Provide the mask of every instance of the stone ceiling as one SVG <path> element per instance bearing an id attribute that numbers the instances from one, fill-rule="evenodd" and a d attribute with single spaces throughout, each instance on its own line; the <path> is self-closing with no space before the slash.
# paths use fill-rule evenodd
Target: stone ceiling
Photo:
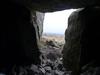
<path id="1" fill-rule="evenodd" d="M 74 8 L 78 9 L 76 8 L 81 8 L 89 6 L 100 6 L 100 1 L 98 0 L 10 0 L 26 6 L 29 8 L 43 12 L 59 11 L 61 10 Z"/>

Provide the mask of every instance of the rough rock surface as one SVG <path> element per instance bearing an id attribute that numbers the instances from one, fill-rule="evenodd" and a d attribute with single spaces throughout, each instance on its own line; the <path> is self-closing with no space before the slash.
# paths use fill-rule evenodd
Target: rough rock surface
<path id="1" fill-rule="evenodd" d="M 99 20 L 100 16 L 100 8 L 98 7 L 89 7 L 91 8 L 87 8 L 83 9 L 73 12 L 69 18 L 68 23 L 68 29 L 66 29 L 65 36 L 66 43 L 65 43 L 63 52 L 63 56 L 64 62 L 63 60 L 64 66 L 65 66 L 67 70 L 71 70 L 73 74 L 71 75 L 78 75 L 80 74 L 78 73 L 82 71 L 82 67 L 93 62 L 93 66 L 92 64 L 91 67 L 94 66 L 96 67 L 100 66 L 99 58 L 100 56 L 98 48 L 99 49 L 100 36 L 99 32 L 100 32 L 99 26 L 100 22 Z M 89 75 L 88 72 L 87 75 Z M 94 75 L 96 75 L 95 73 Z"/>
<path id="2" fill-rule="evenodd" d="M 68 21 L 68 27 L 65 32 L 65 43 L 64 48 L 62 54 L 63 52 L 63 56 L 64 62 L 63 60 L 64 66 L 65 66 L 67 70 L 72 70 L 72 71 L 77 73 L 79 71 L 79 67 L 80 55 L 81 48 L 80 39 L 82 31 L 82 28 L 79 17 L 78 14 L 79 16 L 79 11 L 81 10 L 76 10 L 78 11 L 73 12 L 69 18 Z M 76 74 L 74 73 L 74 75 L 78 75 Z"/>
<path id="3" fill-rule="evenodd" d="M 40 55 L 39 49 L 37 43 L 36 32 L 37 32 L 33 24 L 32 19 L 32 15 L 29 9 L 28 9 L 24 6 L 14 3 L 11 3 L 9 2 L 5 4 L 8 6 L 3 9 L 9 9 L 8 11 L 6 10 L 2 10 L 1 14 L 3 15 L 0 17 L 2 21 L 1 20 L 0 31 L 0 71 L 5 72 L 9 72 L 11 70 L 12 66 L 17 65 L 28 65 L 33 63 L 36 64 L 40 63 L 39 57 Z"/>
<path id="4" fill-rule="evenodd" d="M 75 8 L 83 8 L 89 6 L 100 6 L 100 1 L 98 0 L 12 0 L 10 1 L 16 2 L 20 4 L 24 5 L 35 10 L 44 11 L 44 12 L 55 11 L 59 10 L 60 11 L 61 10 Z"/>
<path id="5" fill-rule="evenodd" d="M 40 45 L 40 37 L 42 36 L 43 30 L 43 24 L 45 13 L 42 13 L 37 11 L 33 11 L 31 12 L 32 14 L 32 22 L 35 28 L 36 34 L 36 38 L 37 40 L 36 41 L 39 49 Z"/>
<path id="6" fill-rule="evenodd" d="M 36 21 L 38 26 L 39 32 L 39 37 L 41 37 L 43 32 L 43 25 L 45 13 L 43 13 L 36 11 L 36 15 L 37 19 L 36 17 L 37 20 Z"/>

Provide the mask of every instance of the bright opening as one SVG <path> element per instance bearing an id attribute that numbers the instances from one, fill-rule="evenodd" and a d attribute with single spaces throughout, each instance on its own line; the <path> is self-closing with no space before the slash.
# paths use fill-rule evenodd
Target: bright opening
<path id="1" fill-rule="evenodd" d="M 70 9 L 71 10 L 56 11 L 58 12 L 45 13 L 44 23 L 43 26 L 44 24 L 43 29 L 43 33 L 57 34 L 64 34 L 65 30 L 67 29 L 68 23 L 68 18 L 70 14 L 74 11 L 76 10 L 74 9 Z"/>
<path id="2" fill-rule="evenodd" d="M 44 69 L 45 70 L 49 69 L 49 74 L 52 75 L 67 75 L 67 74 L 69 75 L 70 73 L 71 72 L 66 72 L 65 68 L 63 67 L 62 58 L 63 60 L 62 56 L 62 52 L 65 41 L 64 38 L 65 29 L 66 31 L 68 24 L 68 18 L 70 14 L 74 11 L 76 10 L 72 9 L 69 9 L 71 10 L 66 10 L 55 12 L 49 13 L 45 13 L 43 28 L 43 34 L 41 40 L 41 51 L 43 55 L 42 62 L 41 64 Z M 45 75 L 48 75 L 47 71 L 46 73 L 45 71 Z M 48 65 L 49 64 L 51 65 Z"/>

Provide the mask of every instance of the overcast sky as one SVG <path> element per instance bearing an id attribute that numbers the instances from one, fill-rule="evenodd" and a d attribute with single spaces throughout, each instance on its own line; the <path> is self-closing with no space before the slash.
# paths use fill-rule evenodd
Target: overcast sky
<path id="1" fill-rule="evenodd" d="M 70 14 L 74 11 L 76 10 L 74 9 L 75 10 L 71 9 L 69 10 L 65 10 L 56 12 L 48 13 L 45 14 L 44 22 L 44 26 L 43 30 L 45 30 L 42 32 L 47 33 L 51 33 L 64 34 L 65 30 L 66 29 L 68 24 L 67 25 L 68 21 L 68 18 Z"/>

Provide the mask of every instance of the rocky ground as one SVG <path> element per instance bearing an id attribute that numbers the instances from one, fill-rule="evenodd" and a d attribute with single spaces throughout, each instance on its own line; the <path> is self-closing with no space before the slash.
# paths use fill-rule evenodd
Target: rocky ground
<path id="1" fill-rule="evenodd" d="M 37 65 L 30 66 L 32 67 L 31 69 L 34 73 L 33 75 L 71 75 L 71 71 L 66 71 L 62 63 L 62 51 L 64 44 L 64 36 L 58 35 L 44 35 L 43 37 L 42 35 L 41 42 L 41 54 L 42 52 L 41 58 L 40 56 L 42 62 L 40 63 L 42 64 L 37 66 Z M 87 67 L 86 71 L 85 71 L 79 75 L 100 75 L 100 67 L 93 67 L 92 64 L 91 65 Z M 29 74 L 31 75 L 33 74 Z"/>
<path id="2" fill-rule="evenodd" d="M 16 66 L 16 64 L 12 71 L 11 74 L 8 75 L 71 75 L 71 71 L 66 71 L 62 63 L 62 51 L 64 44 L 64 36 L 52 35 L 44 35 L 43 37 L 42 35 L 40 47 L 41 53 L 42 53 L 40 57 L 41 61 L 41 64 L 39 65 L 35 65 L 33 64 L 29 66 Z M 86 71 L 85 71 L 80 75 L 100 75 L 100 67 L 95 67 L 89 66 L 91 67 L 88 67 Z M 7 74 L 0 73 L 0 75 L 5 75 Z"/>
<path id="3" fill-rule="evenodd" d="M 62 53 L 61 53 L 63 48 L 64 42 L 64 36 L 58 35 L 43 35 L 41 39 L 40 49 L 42 54 L 41 55 L 40 57 L 41 61 L 41 65 L 33 65 L 32 63 L 31 67 L 25 67 L 23 68 L 19 67 L 23 70 L 21 71 L 20 69 L 20 74 L 17 75 L 70 75 L 70 71 L 66 71 L 64 67 L 63 68 L 62 59 Z"/>
<path id="4" fill-rule="evenodd" d="M 41 62 L 42 60 L 41 64 L 41 68 L 39 69 L 42 73 L 42 75 L 69 75 L 70 73 L 70 71 L 66 71 L 64 67 L 63 68 L 62 59 L 62 51 L 64 43 L 64 36 L 60 35 L 43 35 L 41 39 L 41 44 L 42 42 L 41 49 L 42 54 L 41 57 Z"/>

